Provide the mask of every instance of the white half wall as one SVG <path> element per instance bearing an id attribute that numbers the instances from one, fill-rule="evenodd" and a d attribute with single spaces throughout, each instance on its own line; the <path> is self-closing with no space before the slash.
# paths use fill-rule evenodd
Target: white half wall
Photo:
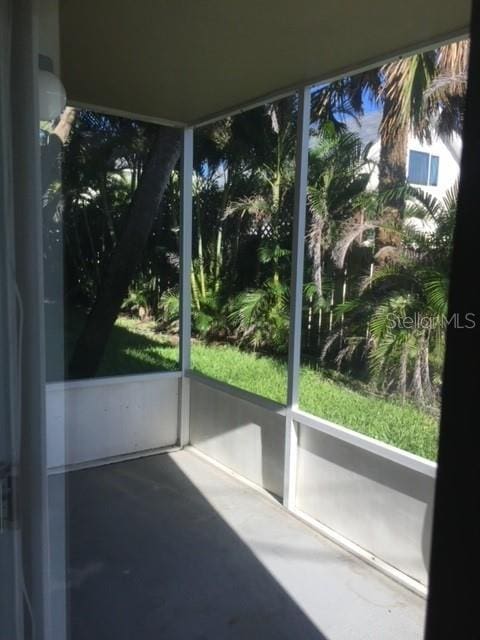
<path id="1" fill-rule="evenodd" d="M 294 512 L 318 523 L 339 537 L 421 584 L 427 585 L 436 468 L 435 464 L 300 411 L 293 411 L 299 430 L 299 444 L 296 459 L 296 486 Z M 179 394 L 180 374 L 164 373 L 49 384 L 47 388 L 47 460 L 50 469 L 60 468 L 149 452 L 178 444 Z M 200 451 L 250 481 L 280 497 L 283 493 L 286 411 L 285 407 L 195 373 L 189 373 L 190 407 L 189 415 L 190 443 Z"/>
<path id="2" fill-rule="evenodd" d="M 160 373 L 131 376 L 124 376 L 48 384 L 46 394 L 47 420 L 47 463 L 49 469 L 91 462 L 174 445 L 178 442 L 178 413 L 179 373 Z"/>
<path id="3" fill-rule="evenodd" d="M 190 443 L 204 453 L 254 483 L 278 496 L 283 495 L 283 481 L 285 438 L 285 413 L 281 406 L 236 389 L 232 392 L 228 392 L 228 386 L 192 375 L 190 379 Z"/>
<path id="4" fill-rule="evenodd" d="M 299 428 L 299 443 L 296 460 L 296 486 L 294 512 L 330 531 L 333 539 L 354 545 L 364 556 L 383 562 L 386 573 L 389 565 L 400 575 L 409 576 L 419 587 L 419 593 L 427 585 L 436 469 L 436 464 L 303 412 L 294 411 L 293 416 Z M 190 443 L 203 453 L 263 488 L 279 496 L 283 494 L 286 408 L 226 384 L 192 373 L 190 377 Z"/>
<path id="5" fill-rule="evenodd" d="M 342 438 L 343 434 L 339 428 L 339 438 L 300 423 L 297 474 L 296 508 L 332 530 L 423 585 L 427 585 L 435 479 L 435 464 L 375 442 L 371 448 L 362 446 L 364 438 L 352 433 L 349 442 Z M 384 446 L 384 454 L 373 451 Z M 355 435 L 359 440 L 359 445 L 354 444 Z"/>

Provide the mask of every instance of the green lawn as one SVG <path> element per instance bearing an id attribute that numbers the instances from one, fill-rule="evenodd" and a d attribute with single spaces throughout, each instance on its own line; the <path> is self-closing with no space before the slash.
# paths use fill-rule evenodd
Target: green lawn
<path id="1" fill-rule="evenodd" d="M 342 382 L 335 381 L 308 367 L 302 367 L 300 389 L 300 409 L 434 461 L 437 451 L 437 420 L 410 404 L 401 404 L 349 389 Z M 232 346 L 216 346 L 192 344 L 192 368 L 198 372 L 281 403 L 286 401 L 286 364 L 275 359 L 244 352 Z M 148 324 L 143 325 L 121 317 L 117 322 L 98 375 L 115 375 L 178 369 L 178 348 L 167 338 L 152 331 Z"/>

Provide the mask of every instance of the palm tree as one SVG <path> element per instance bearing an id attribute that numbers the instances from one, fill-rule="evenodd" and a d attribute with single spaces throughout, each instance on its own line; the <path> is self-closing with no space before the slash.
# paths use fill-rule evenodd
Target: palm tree
<path id="1" fill-rule="evenodd" d="M 289 290 L 287 285 L 279 279 L 271 278 L 264 283 L 262 287 L 254 290 L 249 290 L 239 294 L 233 302 L 229 318 L 239 343 L 246 345 L 255 350 L 264 349 L 282 354 L 286 353 L 288 342 L 289 320 Z"/>
<path id="2" fill-rule="evenodd" d="M 295 101 L 290 98 L 221 121 L 200 131 L 195 155 L 193 259 L 191 279 L 193 331 L 203 338 L 225 338 L 232 330 L 246 345 L 247 341 L 239 316 L 234 316 L 240 299 L 244 302 L 256 292 L 264 299 L 266 290 L 270 290 L 269 305 L 260 305 L 265 316 L 274 296 L 282 290 L 282 276 L 289 271 L 287 265 L 293 195 L 295 138 Z M 178 292 L 174 289 L 163 294 L 160 305 L 159 321 L 165 328 L 175 328 L 178 323 Z M 239 258 L 239 245 L 242 240 L 242 250 L 246 245 L 260 257 L 246 277 L 246 262 Z M 251 338 L 250 343 L 255 347 L 266 341 Z M 271 345 L 278 341 L 271 332 Z M 238 297 L 238 291 L 243 289 L 245 295 Z"/>
<path id="3" fill-rule="evenodd" d="M 462 115 L 466 88 L 466 78 L 469 50 L 469 40 L 464 40 L 446 45 L 436 50 L 402 58 L 381 68 L 382 83 L 379 96 L 383 104 L 382 119 L 380 128 L 381 148 L 379 167 L 379 193 L 391 192 L 406 182 L 406 164 L 409 133 L 413 132 L 420 140 L 430 140 L 434 131 L 443 136 L 461 132 Z M 400 217 L 405 201 L 400 189 L 397 199 L 390 199 L 389 207 L 384 210 L 384 216 L 393 226 Z M 400 237 L 379 231 L 376 241 L 378 250 L 385 245 L 398 244 Z"/>
<path id="4" fill-rule="evenodd" d="M 319 300 L 323 299 L 323 266 L 337 239 L 338 232 L 345 220 L 349 219 L 355 211 L 360 211 L 360 200 L 366 197 L 366 190 L 374 165 L 368 158 L 369 146 L 364 148 L 356 134 L 342 131 L 338 132 L 327 123 L 319 131 L 310 150 L 308 202 L 309 207 L 308 250 L 312 265 L 312 280 L 315 284 Z"/>
<path id="5" fill-rule="evenodd" d="M 469 50 L 469 40 L 462 40 L 428 52 L 405 57 L 376 69 L 323 86 L 314 95 L 312 101 L 314 120 L 321 123 L 328 119 L 341 128 L 345 116 L 359 117 L 363 115 L 364 99 L 367 94 L 382 106 L 382 116 L 380 128 L 381 146 L 379 166 L 379 193 L 390 193 L 389 206 L 383 208 L 383 214 L 391 227 L 395 227 L 405 205 L 403 194 L 398 188 L 406 183 L 406 165 L 409 132 L 412 132 L 421 139 L 430 139 L 433 131 L 444 137 L 454 133 L 461 133 L 463 118 L 463 109 L 466 90 L 466 78 Z M 386 245 L 399 244 L 399 237 L 390 231 L 378 231 L 376 243 L 379 250 Z M 395 191 L 398 197 L 391 197 Z"/>
<path id="6" fill-rule="evenodd" d="M 293 99 L 285 99 L 265 107 L 264 132 L 261 148 L 257 148 L 257 157 L 251 168 L 254 179 L 252 186 L 253 193 L 230 201 L 226 209 L 225 217 L 236 215 L 250 217 L 254 224 L 261 227 L 267 225 L 273 226 L 286 211 L 288 207 L 287 198 L 291 195 L 294 179 L 295 123 L 295 108 Z"/>
<path id="7" fill-rule="evenodd" d="M 436 50 L 403 58 L 384 66 L 381 70 L 384 77 L 381 94 L 389 103 L 388 115 L 382 118 L 381 130 L 387 138 L 393 138 L 400 129 L 407 128 L 412 130 L 414 134 L 422 140 L 430 140 L 433 131 L 448 137 L 453 133 L 462 134 L 461 124 L 462 100 L 466 93 L 466 78 L 470 46 L 468 39 L 442 46 Z M 458 110 L 457 117 L 450 119 L 454 105 Z"/>
<path id="8" fill-rule="evenodd" d="M 357 297 L 337 307 L 336 312 L 344 318 L 345 332 L 335 332 L 326 343 L 322 355 L 323 359 L 337 345 L 335 361 L 339 367 L 359 354 L 368 360 L 371 380 L 384 391 L 396 391 L 404 400 L 408 395 L 422 405 L 438 401 L 443 357 L 445 320 L 447 311 L 449 259 L 451 250 L 456 206 L 457 186 L 440 201 L 416 189 L 404 188 L 402 196 L 407 200 L 401 229 L 396 230 L 402 241 L 396 262 L 383 264 L 360 280 Z M 340 265 L 360 228 L 353 221 L 348 232 L 337 245 L 335 253 Z M 381 228 L 385 223 L 369 220 L 369 229 Z M 419 218 L 431 224 L 418 231 Z"/>
<path id="9" fill-rule="evenodd" d="M 264 112 L 263 141 L 267 144 L 260 150 L 260 162 L 253 169 L 252 192 L 229 202 L 224 218 L 245 220 L 247 234 L 260 239 L 257 255 L 261 271 L 258 278 L 256 287 L 249 287 L 238 295 L 227 305 L 229 321 L 236 337 L 241 344 L 247 345 L 255 350 L 261 348 L 284 353 L 287 347 L 289 322 L 288 305 L 289 294 L 286 277 L 289 271 L 290 257 L 291 217 L 293 205 L 295 134 L 295 113 L 296 105 L 294 99 L 287 99 L 268 105 Z"/>

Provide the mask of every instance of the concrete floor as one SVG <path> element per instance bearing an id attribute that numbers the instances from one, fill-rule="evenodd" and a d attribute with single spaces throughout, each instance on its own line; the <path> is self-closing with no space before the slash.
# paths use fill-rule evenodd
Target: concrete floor
<path id="1" fill-rule="evenodd" d="M 297 639 L 306 640 L 421 640 L 425 605 L 424 601 L 333 544 L 285 512 L 280 506 L 186 450 L 51 477 L 52 519 L 59 518 L 62 492 L 67 493 L 68 620 L 71 640 L 252 640 Z"/>

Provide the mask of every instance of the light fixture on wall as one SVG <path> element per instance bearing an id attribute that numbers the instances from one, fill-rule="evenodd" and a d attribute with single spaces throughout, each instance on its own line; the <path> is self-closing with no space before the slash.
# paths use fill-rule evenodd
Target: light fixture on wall
<path id="1" fill-rule="evenodd" d="M 53 121 L 62 113 L 66 105 L 66 92 L 59 78 L 53 72 L 53 64 L 51 58 L 40 54 L 39 59 L 39 76 L 38 80 L 39 90 L 39 112 L 41 121 Z"/>

